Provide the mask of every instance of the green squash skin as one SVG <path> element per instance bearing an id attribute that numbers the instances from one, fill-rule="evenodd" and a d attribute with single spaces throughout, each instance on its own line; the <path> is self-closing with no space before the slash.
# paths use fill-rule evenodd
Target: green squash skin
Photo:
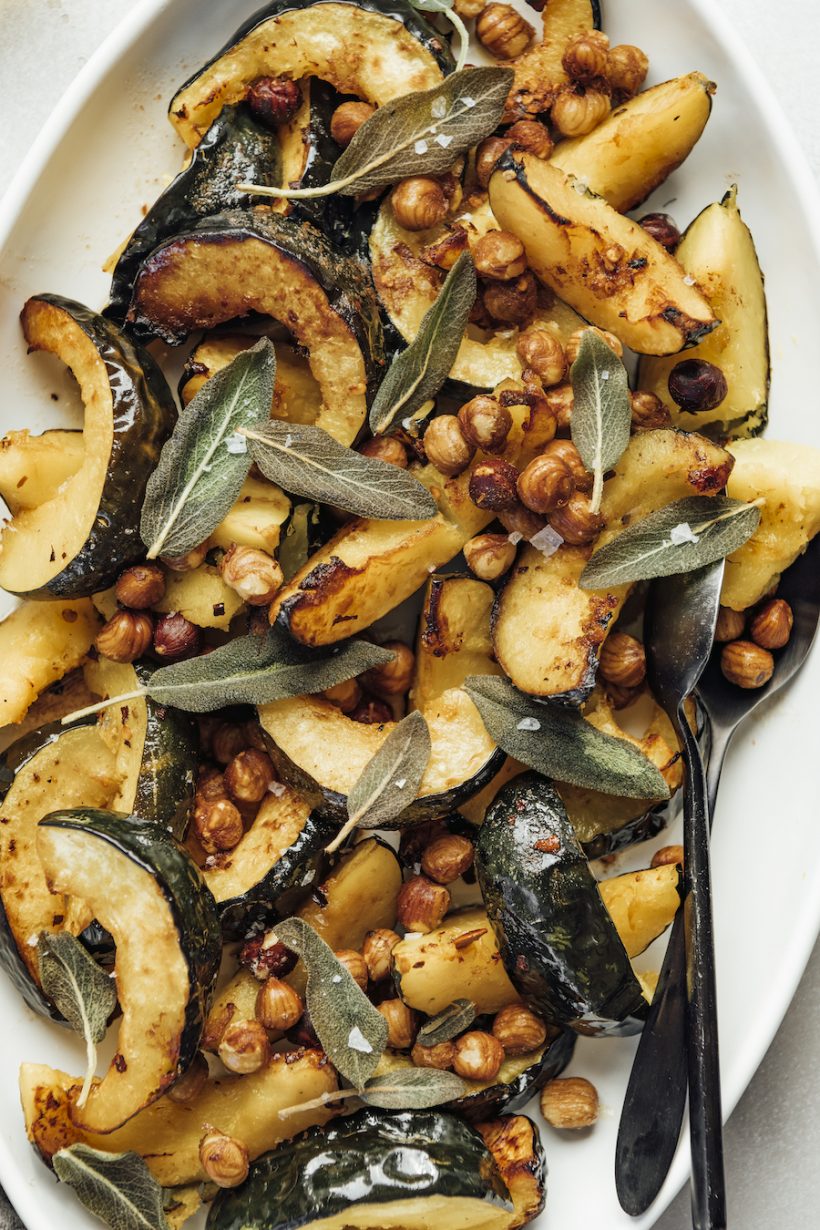
<path id="1" fill-rule="evenodd" d="M 494 929 L 507 973 L 524 999 L 547 1020 L 589 1035 L 629 1035 L 640 1031 L 648 1005 L 557 792 L 547 780 L 534 773 L 524 773 L 505 785 L 489 808 L 477 842 L 476 868 L 487 912 Z"/>
<path id="2" fill-rule="evenodd" d="M 512 1213 L 512 1203 L 492 1157 L 477 1131 L 455 1117 L 436 1110 L 387 1112 L 367 1109 L 319 1128 L 313 1128 L 258 1159 L 251 1167 L 248 1179 L 238 1188 L 220 1190 L 209 1212 L 205 1230 L 298 1230 L 330 1217 L 341 1215 L 354 1204 L 385 1203 L 429 1196 L 474 1199 Z"/>
<path id="3" fill-rule="evenodd" d="M 255 198 L 236 189 L 238 181 L 277 186 L 281 181 L 281 151 L 277 133 L 258 122 L 245 104 L 225 106 L 191 156 L 191 161 L 160 195 L 132 234 L 114 269 L 109 302 L 103 315 L 120 325 L 124 324 L 140 262 L 166 238 L 190 229 L 201 217 L 227 209 L 250 205 Z"/>
<path id="4" fill-rule="evenodd" d="M 53 812 L 40 821 L 41 826 L 74 829 L 106 842 L 134 862 L 156 881 L 169 904 L 177 930 L 180 949 L 188 968 L 190 992 L 186 1009 L 184 1027 L 179 1042 L 178 1070 L 180 1074 L 190 1065 L 197 1051 L 204 1023 L 212 1001 L 221 959 L 221 936 L 216 905 L 197 868 L 185 850 L 166 829 L 123 814 L 87 808 Z"/>
<path id="5" fill-rule="evenodd" d="M 57 307 L 89 338 L 103 361 L 111 385 L 113 404 L 113 439 L 107 471 L 93 525 L 82 549 L 39 590 L 20 593 L 23 597 L 40 600 L 84 598 L 110 587 L 124 568 L 144 557 L 145 549 L 137 532 L 146 484 L 157 463 L 161 448 L 172 432 L 178 414 L 164 375 L 150 354 L 135 345 L 116 325 L 79 303 L 56 295 L 45 294 L 34 297 Z"/>
<path id="6" fill-rule="evenodd" d="M 548 1082 L 561 1074 L 572 1060 L 577 1034 L 571 1030 L 564 1030 L 545 1048 L 540 1058 L 512 1081 L 495 1084 L 485 1089 L 447 1103 L 442 1109 L 462 1115 L 469 1122 L 483 1122 L 504 1114 L 515 1113 L 524 1108 L 534 1095 L 542 1089 Z M 481 1025 L 475 1024 L 470 1028 L 481 1029 Z"/>
<path id="7" fill-rule="evenodd" d="M 196 723 L 191 715 L 175 708 L 159 705 L 147 695 L 143 699 L 147 712 L 147 723 L 141 763 L 132 809 L 133 816 L 147 823 L 158 824 L 166 828 L 180 841 L 184 839 L 194 800 L 199 762 L 199 737 Z M 133 665 L 138 682 L 145 684 L 155 668 L 142 662 Z"/>

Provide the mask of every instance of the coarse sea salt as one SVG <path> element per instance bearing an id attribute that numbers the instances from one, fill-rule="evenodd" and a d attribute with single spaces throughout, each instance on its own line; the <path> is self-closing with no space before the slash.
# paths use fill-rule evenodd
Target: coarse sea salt
<path id="1" fill-rule="evenodd" d="M 698 543 L 698 535 L 694 533 L 688 523 L 684 522 L 672 527 L 669 533 L 669 538 L 672 545 L 679 546 L 688 543 Z"/>
<path id="2" fill-rule="evenodd" d="M 522 540 L 523 536 L 519 531 L 513 531 L 508 534 L 508 540 L 512 545 L 516 545 Z"/>
<path id="3" fill-rule="evenodd" d="M 462 100 L 462 104 L 465 109 L 469 110 L 476 106 L 476 100 L 469 96 L 465 96 Z"/>
<path id="4" fill-rule="evenodd" d="M 529 540 L 531 545 L 548 558 L 555 553 L 564 541 L 561 535 L 550 526 L 546 525 L 540 530 Z"/>
<path id="5" fill-rule="evenodd" d="M 443 148 L 447 148 L 451 144 L 453 139 L 451 135 L 445 134 L 438 134 L 435 138 L 436 143 Z"/>
<path id="6" fill-rule="evenodd" d="M 422 139 L 417 139 L 414 145 L 414 149 L 417 154 L 422 155 L 428 152 L 428 144 L 426 140 Z"/>
<path id="7" fill-rule="evenodd" d="M 287 788 L 282 782 L 273 781 L 268 784 L 267 790 L 275 797 L 280 797 L 284 795 Z"/>
<path id="8" fill-rule="evenodd" d="M 601 377 L 603 381 L 608 381 L 610 377 L 610 373 L 608 369 L 606 369 L 601 372 Z"/>
<path id="9" fill-rule="evenodd" d="M 228 453 L 238 455 L 247 454 L 247 441 L 245 437 L 235 433 L 226 439 L 225 444 Z"/>
<path id="10" fill-rule="evenodd" d="M 286 436 L 284 443 L 284 448 L 290 448 L 293 443 L 293 437 L 289 432 Z"/>
<path id="11" fill-rule="evenodd" d="M 406 786 L 407 782 L 407 778 L 398 778 L 394 783 L 397 789 L 402 789 Z"/>
<path id="12" fill-rule="evenodd" d="M 691 286 L 695 284 L 695 279 L 691 274 L 686 274 L 683 279 L 684 285 Z"/>
<path id="13" fill-rule="evenodd" d="M 433 102 L 431 108 L 431 113 L 434 118 L 441 118 L 446 114 L 447 106 L 446 101 L 444 97 L 438 97 Z"/>
<path id="14" fill-rule="evenodd" d="M 531 717 L 524 717 L 517 724 L 517 730 L 534 732 L 540 730 L 541 726 L 540 722 L 536 719 Z"/>
<path id="15" fill-rule="evenodd" d="M 350 1030 L 348 1037 L 348 1044 L 351 1049 L 362 1053 L 369 1054 L 373 1053 L 373 1049 L 357 1025 Z"/>

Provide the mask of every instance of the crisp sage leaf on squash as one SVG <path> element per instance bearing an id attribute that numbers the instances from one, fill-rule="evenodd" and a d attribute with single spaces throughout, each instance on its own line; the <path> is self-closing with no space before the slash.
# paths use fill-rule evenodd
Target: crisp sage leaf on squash
<path id="1" fill-rule="evenodd" d="M 571 436 L 585 466 L 595 476 L 591 498 L 592 511 L 598 512 L 601 502 L 604 473 L 615 465 L 630 441 L 631 409 L 626 369 L 620 359 L 593 329 L 588 329 L 583 332 L 577 357 L 570 370 L 573 398 Z"/>
<path id="2" fill-rule="evenodd" d="M 501 118 L 514 75 L 508 67 L 465 68 L 450 75 L 439 85 L 425 91 L 410 93 L 384 104 L 363 124 L 334 166 L 329 183 L 311 188 L 290 189 L 243 183 L 236 185 L 239 191 L 274 197 L 309 198 L 334 194 L 355 195 L 384 188 L 413 175 L 435 175 L 449 171 L 457 157 L 495 130 Z"/>
<path id="3" fill-rule="evenodd" d="M 357 827 L 372 829 L 396 827 L 401 814 L 415 798 L 431 755 L 431 738 L 426 721 L 420 711 L 413 711 L 397 724 L 368 763 L 347 794 L 348 819 L 338 834 L 326 848 L 328 853 L 336 850 L 349 833 Z"/>
<path id="4" fill-rule="evenodd" d="M 418 1110 L 440 1105 L 463 1096 L 469 1091 L 466 1084 L 452 1072 L 427 1068 L 409 1068 L 394 1071 L 372 1078 L 359 1093 L 360 1099 L 367 1104 L 381 1109 Z"/>
<path id="5" fill-rule="evenodd" d="M 339 1073 L 357 1089 L 361 1089 L 371 1077 L 387 1044 L 387 1023 L 330 948 L 311 926 L 299 918 L 289 918 L 275 925 L 275 938 L 302 958 L 307 974 L 306 1005 L 312 1025 L 329 1059 Z"/>
<path id="6" fill-rule="evenodd" d="M 157 467 L 148 481 L 139 532 L 148 549 L 147 558 L 184 555 L 204 541 L 223 519 L 237 499 L 252 462 L 245 440 L 236 434 L 240 428 L 252 426 L 269 418 L 275 378 L 276 364 L 274 348 L 265 337 L 248 350 L 242 352 L 204 384 L 179 417 L 171 437 L 163 447 Z"/>
<path id="7" fill-rule="evenodd" d="M 97 964 L 82 944 L 69 932 L 53 934 L 41 932 L 37 942 L 37 954 L 41 986 L 74 1031 L 84 1036 L 87 1054 L 87 1069 L 77 1104 L 81 1109 L 85 1104 L 91 1087 L 96 1066 L 96 1045 L 105 1035 L 109 1019 L 117 1003 L 115 983 Z"/>
<path id="8" fill-rule="evenodd" d="M 760 510 L 756 503 L 747 503 L 727 497 L 692 496 L 673 502 L 629 526 L 612 541 L 592 555 L 578 582 L 583 589 L 596 589 L 692 571 L 725 557 L 739 548 L 753 535 L 760 521 Z"/>
<path id="9" fill-rule="evenodd" d="M 424 1047 L 433 1047 L 450 1040 L 469 1028 L 476 1017 L 476 1007 L 472 1001 L 465 999 L 456 999 L 444 1009 L 426 1022 L 419 1031 L 416 1038 L 417 1043 Z"/>
<path id="10" fill-rule="evenodd" d="M 73 1187 L 79 1200 L 95 1216 L 115 1230 L 169 1230 L 169 1223 L 163 1210 L 164 1190 L 150 1172 L 143 1158 L 134 1152 L 117 1153 L 103 1152 L 83 1143 L 75 1143 L 57 1152 L 53 1158 L 53 1167 L 59 1179 Z"/>
<path id="11" fill-rule="evenodd" d="M 373 519 L 421 520 L 435 517 L 438 508 L 428 490 L 408 472 L 395 465 L 364 456 L 340 444 L 320 427 L 273 421 L 241 432 L 248 441 L 252 458 L 266 477 L 290 492 L 324 504 L 336 505 L 358 516 Z"/>
<path id="12" fill-rule="evenodd" d="M 434 303 L 425 315 L 413 342 L 394 359 L 374 398 L 369 417 L 370 427 L 374 434 L 382 433 L 390 428 L 397 419 L 409 417 L 426 401 L 437 393 L 449 375 L 456 358 L 476 295 L 476 277 L 474 264 L 469 253 L 464 251 L 459 257 L 449 273 Z"/>
<path id="13" fill-rule="evenodd" d="M 666 799 L 671 792 L 657 767 L 629 742 L 603 733 L 587 722 L 577 710 L 549 703 L 538 703 L 520 693 L 508 680 L 493 676 L 468 676 L 464 687 L 475 704 L 490 735 L 506 753 L 546 777 L 554 778 L 572 785 L 630 798 Z"/>
<path id="14" fill-rule="evenodd" d="M 418 11 L 439 13 L 447 18 L 459 35 L 459 52 L 456 64 L 456 73 L 462 71 L 466 62 L 469 46 L 469 32 L 461 18 L 454 8 L 454 0 L 410 0 L 411 7 Z"/>

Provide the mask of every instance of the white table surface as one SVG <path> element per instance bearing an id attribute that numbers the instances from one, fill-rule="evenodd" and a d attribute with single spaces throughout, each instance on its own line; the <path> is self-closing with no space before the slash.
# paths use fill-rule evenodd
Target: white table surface
<path id="1" fill-rule="evenodd" d="M 820 949 L 818 945 L 783 1024 L 752 1083 L 733 1114 L 726 1130 L 726 1161 L 730 1223 L 734 1230 L 795 1230 L 820 1225 L 820 1030 Z M 133 5 L 133 0 L 0 0 L 0 187 L 4 186 L 65 88 L 97 45 Z M 820 53 L 820 7 L 801 0 L 713 0 L 727 11 L 768 77 L 816 172 L 820 175 L 820 107 L 816 93 L 817 58 Z M 658 1222 L 658 1230 L 690 1230 L 688 1193 L 684 1190 Z M 17 1230 L 19 1224 L 0 1195 L 0 1230 Z M 761 894 L 765 896 L 765 870 L 761 866 Z M 21 1130 L 21 1125 L 3 1125 L 4 1130 Z M 652 4 L 674 0 L 646 0 Z"/>

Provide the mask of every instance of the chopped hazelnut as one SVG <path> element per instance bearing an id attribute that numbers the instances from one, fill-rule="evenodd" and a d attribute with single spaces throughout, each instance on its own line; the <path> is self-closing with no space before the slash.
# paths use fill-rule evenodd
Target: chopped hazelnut
<path id="1" fill-rule="evenodd" d="M 480 238 L 473 249 L 473 258 L 476 270 L 481 277 L 504 282 L 520 277 L 527 268 L 527 260 L 523 244 L 517 236 L 502 230 L 490 230 Z"/>
<path id="2" fill-rule="evenodd" d="M 450 906 L 451 901 L 450 894 L 446 887 L 434 883 L 423 876 L 414 876 L 402 886 L 397 899 L 397 920 L 405 930 L 426 933 L 433 930 L 441 924 Z"/>
<path id="3" fill-rule="evenodd" d="M 597 1089 L 585 1078 L 555 1078 L 545 1086 L 540 1095 L 540 1108 L 545 1119 L 552 1127 L 568 1130 L 578 1130 L 592 1126 L 597 1121 L 599 1108 Z"/>
<path id="4" fill-rule="evenodd" d="M 235 804 L 225 798 L 204 802 L 197 806 L 193 813 L 192 822 L 195 835 L 206 852 L 212 854 L 234 849 L 240 842 L 244 834 L 244 828 L 241 814 Z"/>
<path id="5" fill-rule="evenodd" d="M 469 445 L 487 452 L 496 453 L 503 450 L 512 426 L 512 418 L 508 409 L 500 404 L 496 398 L 486 395 L 478 395 L 463 405 L 458 412 L 458 420 L 463 434 Z"/>
<path id="6" fill-rule="evenodd" d="M 265 1027 L 256 1019 L 244 1019 L 229 1023 L 223 1034 L 218 1047 L 219 1058 L 229 1071 L 242 1075 L 258 1071 L 269 1059 L 269 1043 Z"/>
<path id="7" fill-rule="evenodd" d="M 295 989 L 277 977 L 271 976 L 262 984 L 257 994 L 255 1009 L 256 1018 L 266 1030 L 284 1033 L 293 1027 L 302 1017 L 304 1010 L 304 1004 L 301 997 Z"/>
<path id="8" fill-rule="evenodd" d="M 415 665 L 415 655 L 408 645 L 399 641 L 387 641 L 381 647 L 393 653 L 393 658 L 382 665 L 371 668 L 362 677 L 365 686 L 380 696 L 397 696 L 407 692 L 412 682 Z"/>
<path id="9" fill-rule="evenodd" d="M 331 135 L 334 141 L 344 149 L 348 146 L 359 129 L 375 112 L 375 108 L 370 104 L 360 101 L 348 101 L 337 107 L 333 113 L 330 126 Z"/>
<path id="10" fill-rule="evenodd" d="M 362 990 L 366 992 L 369 978 L 368 969 L 363 955 L 358 951 L 350 949 L 342 949 L 335 952 L 336 958 L 347 970 Z"/>
<path id="11" fill-rule="evenodd" d="M 421 868 L 424 874 L 437 883 L 447 885 L 458 879 L 472 866 L 474 859 L 474 845 L 468 838 L 452 833 L 447 833 L 433 840 L 423 851 L 421 861 Z"/>
<path id="12" fill-rule="evenodd" d="M 411 1052 L 411 1058 L 416 1067 L 433 1068 L 440 1070 L 448 1070 L 452 1068 L 455 1056 L 455 1045 L 451 1040 L 428 1047 L 416 1042 Z"/>
<path id="13" fill-rule="evenodd" d="M 496 580 L 509 570 L 516 558 L 516 547 L 505 534 L 486 533 L 477 536 L 467 542 L 462 550 L 469 570 L 479 579 L 487 582 Z"/>
<path id="14" fill-rule="evenodd" d="M 684 850 L 682 845 L 670 845 L 659 848 L 653 855 L 650 864 L 652 869 L 668 865 L 683 865 L 684 857 Z"/>
<path id="15" fill-rule="evenodd" d="M 516 352 L 524 367 L 535 372 L 545 388 L 556 385 L 564 379 L 567 368 L 566 356 L 560 338 L 548 328 L 534 327 L 523 332 L 519 335 L 516 345 Z"/>
<path id="16" fill-rule="evenodd" d="M 557 509 L 549 515 L 548 520 L 553 529 L 570 545 L 587 545 L 597 538 L 604 526 L 604 521 L 600 514 L 593 512 L 588 496 L 576 492 L 564 506 Z"/>
<path id="17" fill-rule="evenodd" d="M 158 621 L 154 630 L 153 647 L 155 654 L 159 657 L 175 661 L 195 656 L 199 651 L 201 643 L 201 630 L 194 624 L 179 613 L 170 613 L 162 616 Z"/>
<path id="18" fill-rule="evenodd" d="M 518 494 L 523 504 L 535 512 L 547 515 L 567 503 L 575 489 L 575 482 L 570 470 L 561 458 L 554 453 L 545 452 L 532 460 L 519 475 L 517 483 Z"/>
<path id="19" fill-rule="evenodd" d="M 533 39 L 536 30 L 509 4 L 491 3 L 480 13 L 476 25 L 476 34 L 480 42 L 498 59 L 512 59 L 522 54 Z"/>
<path id="20" fill-rule="evenodd" d="M 417 1030 L 417 1021 L 416 1014 L 399 998 L 385 999 L 377 1006 L 378 1010 L 387 1022 L 388 1028 L 388 1036 L 387 1043 L 390 1048 L 398 1050 L 410 1050 L 413 1044 Z"/>
<path id="21" fill-rule="evenodd" d="M 646 676 L 646 660 L 644 648 L 640 641 L 628 634 L 617 631 L 611 634 L 604 643 L 600 656 L 600 673 L 605 680 L 622 687 L 633 688 L 642 684 Z"/>
<path id="22" fill-rule="evenodd" d="M 365 937 L 362 948 L 362 955 L 366 965 L 370 980 L 374 982 L 380 982 L 389 977 L 391 968 L 391 956 L 393 948 L 400 942 L 400 936 L 394 931 L 387 928 L 381 928 L 369 932 Z"/>
<path id="23" fill-rule="evenodd" d="M 408 465 L 408 457 L 406 448 L 396 437 L 383 435 L 372 438 L 360 446 L 358 450 L 361 455 L 393 465 L 399 468 L 406 469 Z"/>
<path id="24" fill-rule="evenodd" d="M 573 36 L 567 42 L 562 59 L 562 65 L 570 80 L 586 83 L 605 77 L 607 70 L 609 38 L 599 30 L 588 30 Z"/>
<path id="25" fill-rule="evenodd" d="M 497 1076 L 505 1057 L 503 1045 L 491 1034 L 484 1031 L 474 1030 L 463 1034 L 456 1040 L 453 1062 L 453 1071 L 463 1079 L 490 1083 Z"/>
<path id="26" fill-rule="evenodd" d="M 487 283 L 483 291 L 483 304 L 490 316 L 497 322 L 525 327 L 530 322 L 538 306 L 537 284 L 531 272 L 527 271 L 514 281 Z"/>
<path id="27" fill-rule="evenodd" d="M 620 359 L 623 354 L 623 347 L 619 339 L 612 333 L 593 326 L 585 326 L 572 333 L 566 344 L 566 359 L 571 366 L 577 359 L 583 337 L 586 332 L 591 331 L 597 334 L 599 338 L 605 342 Z"/>
<path id="28" fill-rule="evenodd" d="M 553 123 L 560 133 L 568 138 L 584 135 L 592 131 L 606 118 L 610 111 L 610 100 L 607 94 L 599 90 L 589 89 L 582 91 L 574 89 L 564 89 L 559 94 L 552 106 L 551 117 Z"/>
<path id="29" fill-rule="evenodd" d="M 242 545 L 233 544 L 221 559 L 220 570 L 223 581 L 251 606 L 267 606 L 281 587 L 284 580 L 282 569 L 276 560 L 266 552 L 258 548 Z"/>
<path id="30" fill-rule="evenodd" d="M 714 638 L 716 643 L 724 643 L 735 640 L 741 637 L 745 629 L 745 616 L 743 612 L 737 611 L 721 605 L 718 612 Z"/>
<path id="31" fill-rule="evenodd" d="M 722 673 L 729 682 L 744 689 L 755 689 L 763 686 L 771 679 L 774 669 L 774 660 L 771 652 L 748 640 L 735 640 L 723 646 L 720 662 Z"/>
<path id="32" fill-rule="evenodd" d="M 224 1188 L 231 1188 L 240 1185 L 247 1177 L 249 1170 L 249 1158 L 248 1151 L 244 1144 L 235 1138 L 210 1129 L 202 1139 L 199 1146 L 199 1158 L 207 1178 L 218 1186 Z"/>
<path id="33" fill-rule="evenodd" d="M 784 599 L 773 598 L 763 604 L 752 617 L 749 628 L 751 639 L 763 649 L 770 650 L 783 648 L 789 641 L 793 624 L 793 614 L 790 606 Z"/>
<path id="34" fill-rule="evenodd" d="M 423 444 L 428 461 L 445 476 L 454 477 L 463 472 L 471 461 L 475 451 L 474 447 L 466 441 L 457 417 L 453 415 L 439 415 L 428 424 L 423 439 Z"/>
<path id="35" fill-rule="evenodd" d="M 428 229 L 442 222 L 448 213 L 448 202 L 442 187 L 437 180 L 428 177 L 416 176 L 401 181 L 392 191 L 391 200 L 395 219 L 400 226 L 411 231 L 419 231 Z"/>
<path id="36" fill-rule="evenodd" d="M 301 91 L 297 82 L 283 77 L 264 76 L 257 79 L 250 85 L 247 95 L 247 102 L 255 117 L 270 127 L 276 127 L 288 123 L 294 116 L 301 102 Z"/>
<path id="37" fill-rule="evenodd" d="M 194 1102 L 202 1091 L 209 1075 L 208 1063 L 202 1051 L 197 1051 L 191 1063 L 185 1071 L 168 1090 L 167 1096 L 170 1101 L 182 1105 L 189 1105 Z"/>
<path id="38" fill-rule="evenodd" d="M 228 795 L 235 803 L 242 804 L 259 803 L 265 796 L 268 787 L 274 779 L 274 769 L 270 758 L 267 754 L 251 747 L 239 753 L 228 763 L 224 773 L 224 784 Z"/>
<path id="39" fill-rule="evenodd" d="M 154 624 L 151 616 L 145 612 L 120 610 L 101 628 L 95 640 L 95 647 L 101 656 L 120 663 L 129 663 L 138 659 L 150 648 L 154 633 Z"/>
<path id="40" fill-rule="evenodd" d="M 593 475 L 586 469 L 576 446 L 572 441 L 562 439 L 550 442 L 543 451 L 543 455 L 553 456 L 558 458 L 565 464 L 572 474 L 577 491 L 587 492 L 591 490 L 594 482 Z"/>
<path id="41" fill-rule="evenodd" d="M 639 47 L 624 44 L 610 48 L 608 53 L 605 74 L 613 91 L 617 92 L 622 98 L 631 97 L 639 91 L 646 77 L 649 65 L 648 58 Z"/>
<path id="42" fill-rule="evenodd" d="M 543 1020 L 523 1004 L 516 1003 L 505 1006 L 497 1013 L 493 1021 L 492 1032 L 508 1055 L 522 1055 L 534 1050 L 543 1045 L 547 1037 L 547 1030 Z"/>
<path id="43" fill-rule="evenodd" d="M 671 412 L 661 399 L 651 392 L 639 391 L 630 393 L 632 428 L 638 430 L 653 430 L 671 426 Z"/>
<path id="44" fill-rule="evenodd" d="M 518 469 L 509 462 L 501 458 L 486 458 L 476 464 L 470 476 L 469 485 L 469 494 L 472 501 L 481 509 L 493 511 L 500 511 L 514 507 L 518 502 L 517 487 Z"/>
<path id="45" fill-rule="evenodd" d="M 115 595 L 120 605 L 133 610 L 143 610 L 154 606 L 165 594 L 165 575 L 160 565 L 149 563 L 135 564 L 126 569 L 119 577 L 115 586 Z"/>

